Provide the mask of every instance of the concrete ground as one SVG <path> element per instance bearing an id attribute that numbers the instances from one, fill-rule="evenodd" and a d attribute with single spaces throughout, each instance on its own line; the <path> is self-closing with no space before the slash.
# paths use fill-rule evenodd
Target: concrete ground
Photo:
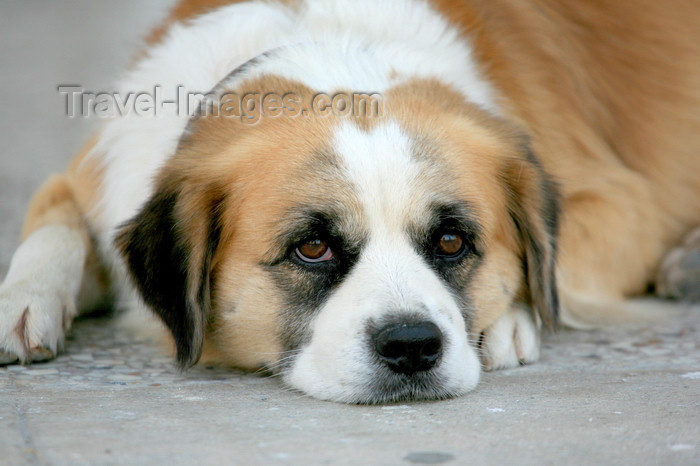
<path id="1" fill-rule="evenodd" d="M 532 366 L 486 374 L 476 392 L 448 401 L 379 406 L 351 406 L 318 401 L 286 389 L 276 379 L 206 368 L 179 373 L 157 347 L 114 328 L 108 318 L 80 319 L 75 325 L 62 356 L 50 363 L 0 368 L 0 463 L 4 465 L 159 464 L 614 464 L 700 464 L 700 308 L 677 308 L 665 323 L 591 332 L 563 331 L 545 338 L 541 362 Z M 63 101 L 56 89 L 59 84 L 82 84 L 86 89 L 106 90 L 139 44 L 139 39 L 171 1 L 38 1 L 0 3 L 0 264 L 0 276 L 4 276 L 19 235 L 22 217 L 32 191 L 52 172 L 62 170 L 94 127 L 90 121 L 65 118 Z"/>

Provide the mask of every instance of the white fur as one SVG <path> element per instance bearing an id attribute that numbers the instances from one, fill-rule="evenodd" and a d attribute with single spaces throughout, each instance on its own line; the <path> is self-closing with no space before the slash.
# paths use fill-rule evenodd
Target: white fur
<path id="1" fill-rule="evenodd" d="M 455 28 L 421 0 L 307 0 L 293 7 L 272 3 L 243 3 L 224 7 L 174 27 L 118 85 L 119 93 L 150 92 L 160 85 L 163 101 L 175 100 L 178 86 L 189 92 L 208 92 L 238 66 L 267 51 L 275 50 L 250 69 L 242 78 L 273 74 L 304 83 L 318 92 L 346 91 L 380 93 L 412 78 L 434 78 L 454 87 L 469 101 L 497 113 L 493 92 L 479 73 L 468 44 Z M 361 402 L 364 384 L 373 376 L 367 349 L 361 345 L 363 324 L 391 308 L 419 312 L 439 326 L 449 342 L 437 369 L 451 395 L 466 392 L 476 385 L 480 372 L 477 355 L 467 340 L 467 331 L 459 308 L 448 289 L 412 248 L 403 228 L 411 191 L 425 166 L 411 160 L 408 140 L 395 125 L 382 126 L 368 135 L 349 125 L 342 125 L 333 145 L 343 156 L 349 178 L 356 185 L 366 211 L 372 236 L 356 267 L 323 308 L 314 324 L 312 343 L 304 349 L 286 380 L 293 386 L 321 398 Z M 126 283 L 124 265 L 114 249 L 113 240 L 118 227 L 134 215 L 152 193 L 154 176 L 173 153 L 189 118 L 172 104 L 161 109 L 158 117 L 127 115 L 106 121 L 90 157 L 99 159 L 105 171 L 100 200 L 88 215 L 91 230 L 96 233 L 102 258 L 113 266 L 118 283 Z M 26 357 L 22 342 L 13 340 L 12 330 L 26 305 L 30 307 L 29 343 L 55 350 L 64 333 L 60 321 L 63 307 L 72 316 L 85 250 L 69 232 L 36 232 L 19 250 L 1 293 L 0 347 Z M 127 285 L 121 295 L 133 305 L 134 291 Z M 26 251 L 34 247 L 47 255 Z M 234 88 L 236 81 L 222 84 Z"/>
<path id="2" fill-rule="evenodd" d="M 285 37 L 293 33 L 294 25 L 288 10 L 284 7 L 273 3 L 256 2 L 232 5 L 195 19 L 189 24 L 174 25 L 161 44 L 150 49 L 147 57 L 118 84 L 119 91 L 124 94 L 141 91 L 152 92 L 155 85 L 161 86 L 164 101 L 177 99 L 177 87 L 181 85 L 189 92 L 207 92 L 232 70 L 251 58 L 283 43 Z M 92 228 L 96 231 L 103 256 L 121 269 L 122 264 L 113 247 L 113 240 L 117 228 L 134 215 L 151 194 L 156 173 L 174 152 L 190 115 L 181 115 L 174 104 L 163 108 L 160 116 L 123 115 L 105 123 L 91 156 L 100 158 L 105 170 L 101 193 L 101 200 L 90 214 Z"/>
<path id="3" fill-rule="evenodd" d="M 447 341 L 440 364 L 436 367 L 441 381 L 451 394 L 456 395 L 473 389 L 479 379 L 480 364 L 475 351 L 467 342 L 467 332 L 459 306 L 445 284 L 417 253 L 405 231 L 408 211 L 422 210 L 411 193 L 421 192 L 422 175 L 427 167 L 412 158 L 410 141 L 395 123 L 383 125 L 367 133 L 349 123 L 339 125 L 332 145 L 336 153 L 340 154 L 348 178 L 355 186 L 369 230 L 369 239 L 352 271 L 320 310 L 312 328 L 313 335 L 309 344 L 303 349 L 285 379 L 291 385 L 319 398 L 351 402 L 372 399 L 369 384 L 378 377 L 367 340 L 366 330 L 369 319 L 379 320 L 388 313 L 404 312 L 420 314 L 440 328 Z"/>
<path id="4" fill-rule="evenodd" d="M 411 77 L 435 77 L 461 91 L 467 99 L 492 111 L 496 111 L 492 89 L 480 76 L 468 46 L 457 30 L 421 0 L 307 0 L 297 9 L 274 3 L 241 3 L 221 8 L 184 24 L 175 25 L 163 40 L 119 83 L 118 90 L 124 94 L 141 91 L 152 92 L 155 85 L 162 86 L 163 100 L 174 100 L 178 84 L 193 92 L 208 92 L 233 69 L 266 51 L 286 46 L 249 74 L 272 73 L 303 82 L 319 92 L 347 91 L 380 92 Z M 151 193 L 153 180 L 158 170 L 173 153 L 188 120 L 173 106 L 166 106 L 159 117 L 125 116 L 107 121 L 91 156 L 101 158 L 105 169 L 101 201 L 92 213 L 92 227 L 97 233 L 103 255 L 115 265 L 121 265 L 114 252 L 112 241 L 117 227 L 133 216 Z"/>
<path id="5" fill-rule="evenodd" d="M 151 90 L 156 83 L 162 86 L 164 100 L 172 100 L 178 84 L 190 91 L 207 92 L 215 87 L 235 89 L 236 82 L 220 83 L 234 68 L 270 49 L 274 51 L 237 79 L 272 74 L 298 81 L 319 92 L 349 91 L 379 93 L 412 78 L 434 77 L 460 91 L 471 102 L 496 112 L 493 94 L 486 81 L 481 78 L 464 38 L 425 2 L 418 0 L 307 0 L 297 9 L 271 3 L 246 3 L 225 7 L 183 25 L 177 25 L 119 85 L 121 92 Z M 395 127 L 385 128 L 369 137 L 347 126 L 338 134 L 336 143 L 346 157 L 348 172 L 364 195 L 374 237 L 355 273 L 332 297 L 316 325 L 314 343 L 302 354 L 287 381 L 292 385 L 321 398 L 350 400 L 362 391 L 360 384 L 370 376 L 366 352 L 361 352 L 357 335 L 346 336 L 347 327 L 359 331 L 364 319 L 399 303 L 409 309 L 420 308 L 449 336 L 450 345 L 439 370 L 452 394 L 462 393 L 474 387 L 479 377 L 479 363 L 469 343 L 460 310 L 442 283 L 415 254 L 403 236 L 395 207 L 410 198 L 403 192 L 422 168 L 409 161 L 405 139 Z M 92 155 L 102 158 L 105 169 L 102 200 L 93 213 L 103 254 L 112 259 L 117 275 L 124 276 L 123 266 L 113 250 L 112 241 L 116 228 L 135 214 L 151 193 L 154 175 L 172 154 L 189 118 L 172 108 L 158 118 L 124 117 L 108 122 Z M 356 159 L 356 144 L 373 150 Z M 403 246 L 388 242 L 387 238 L 403 238 Z M 396 144 L 391 159 L 381 157 Z M 336 319 L 350 319 L 346 327 Z M 381 154 L 376 160 L 367 154 Z"/>
<path id="6" fill-rule="evenodd" d="M 498 320 L 485 331 L 481 349 L 484 368 L 488 370 L 505 369 L 515 367 L 521 364 L 530 363 L 538 360 L 540 347 L 540 323 L 534 319 L 532 311 L 515 304 L 509 311 L 500 316 Z"/>
<path id="7" fill-rule="evenodd" d="M 77 312 L 75 301 L 80 287 L 86 255 L 85 244 L 79 233 L 63 225 L 50 225 L 33 232 L 21 245 L 13 256 L 8 274 L 0 287 L 0 353 L 7 351 L 23 360 L 30 360 L 32 349 L 43 349 L 51 351 L 55 355 L 67 329 Z M 26 310 L 24 335 L 18 334 L 17 328 Z"/>
<path id="8" fill-rule="evenodd" d="M 318 92 L 331 92 L 343 90 L 382 92 L 409 79 L 433 77 L 456 88 L 469 101 L 491 111 L 497 111 L 492 90 L 480 74 L 471 55 L 471 50 L 459 32 L 425 2 L 399 0 L 307 1 L 302 4 L 299 13 L 294 13 L 298 26 L 293 37 L 289 37 L 283 50 L 277 51 L 246 74 L 250 77 L 273 74 L 301 82 Z"/>

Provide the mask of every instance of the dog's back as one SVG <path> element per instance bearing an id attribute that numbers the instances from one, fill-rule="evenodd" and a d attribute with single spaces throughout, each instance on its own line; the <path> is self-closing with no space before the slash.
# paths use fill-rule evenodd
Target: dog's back
<path id="1" fill-rule="evenodd" d="M 491 1 L 438 1 L 443 11 L 461 18 L 463 28 L 475 45 L 475 53 L 490 81 L 500 93 L 509 117 L 520 121 L 532 138 L 533 148 L 547 170 L 554 175 L 562 191 L 563 222 L 560 237 L 560 279 L 564 316 L 571 323 L 605 317 L 595 308 L 609 306 L 611 299 L 642 293 L 655 278 L 659 261 L 688 231 L 700 224 L 700 28 L 700 3 L 691 0 L 618 2 L 613 0 L 592 2 L 495 0 Z M 590 299 L 596 296 L 608 297 L 591 306 Z"/>

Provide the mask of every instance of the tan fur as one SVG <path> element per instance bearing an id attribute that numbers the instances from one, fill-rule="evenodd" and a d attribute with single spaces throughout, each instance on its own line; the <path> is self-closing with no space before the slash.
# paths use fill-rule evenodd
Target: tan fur
<path id="1" fill-rule="evenodd" d="M 455 178 L 460 190 L 456 195 L 462 199 L 468 199 L 478 214 L 487 244 L 486 260 L 474 278 L 474 307 L 484 311 L 475 316 L 470 331 L 477 336 L 494 322 L 515 297 L 521 293 L 521 248 L 514 225 L 508 217 L 506 194 L 501 185 L 488 182 L 496 178 L 503 157 L 517 158 L 517 148 L 512 146 L 512 137 L 501 137 L 507 135 L 512 136 L 512 129 L 488 117 L 474 107 L 464 105 L 457 94 L 436 82 L 428 81 L 416 81 L 407 85 L 395 88 L 386 95 L 387 112 L 413 133 L 422 135 L 426 140 L 426 150 L 436 154 L 441 164 L 445 164 L 451 169 L 449 175 Z M 414 115 L 422 115 L 418 121 Z"/>
<path id="2" fill-rule="evenodd" d="M 48 224 L 63 224 L 83 233 L 87 245 L 91 242 L 83 214 L 91 210 L 98 198 L 98 193 L 102 174 L 96 159 L 88 159 L 87 155 L 94 145 L 97 138 L 93 138 L 72 161 L 65 175 L 53 175 L 35 194 L 28 209 L 22 231 L 22 240 L 26 239 L 32 232 Z"/>
<path id="3" fill-rule="evenodd" d="M 516 172 L 521 134 L 527 134 L 534 152 L 559 185 L 563 195 L 557 278 L 564 307 L 573 323 L 604 317 L 612 302 L 643 292 L 652 278 L 661 256 L 700 220 L 700 36 L 698 2 L 640 0 L 633 3 L 612 0 L 589 2 L 500 0 L 478 1 L 436 0 L 432 3 L 466 33 L 484 74 L 498 92 L 507 117 L 519 125 L 517 129 L 482 114 L 436 84 L 414 83 L 388 92 L 389 113 L 405 127 L 435 143 L 462 190 L 458 195 L 474 200 L 488 239 L 488 259 L 475 279 L 477 307 L 488 310 L 474 318 L 472 331 L 477 334 L 493 323 L 512 300 L 523 297 L 522 247 L 507 211 L 507 188 L 488 182 Z M 222 211 L 220 246 L 212 260 L 214 313 L 208 325 L 203 360 L 222 361 L 251 369 L 276 363 L 281 347 L 278 340 L 280 297 L 264 284 L 270 281 L 259 262 L 267 260 L 275 239 L 275 223 L 290 205 L 324 197 L 326 187 L 307 178 L 337 119 L 313 119 L 263 118 L 253 131 L 236 119 L 203 119 L 191 136 L 208 144 L 184 143 L 179 153 L 168 163 L 157 185 L 162 189 L 181 189 L 187 194 L 177 208 L 192 246 L 193 271 L 205 256 L 206 218 L 219 196 L 228 199 Z M 64 223 L 84 230 L 82 214 L 92 210 L 100 186 L 101 170 L 84 156 L 85 152 L 76 159 L 66 177 L 53 178 L 36 196 L 26 219 L 25 235 L 47 223 Z M 193 0 L 180 2 L 164 25 L 151 34 L 149 43 L 158 42 L 169 26 L 232 0 Z M 282 89 L 310 96 L 314 91 L 289 82 L 268 78 L 247 84 L 257 92 Z M 537 175 L 525 167 L 517 181 L 524 186 L 534 183 Z M 539 199 L 525 197 L 523 209 L 534 212 Z M 357 121 L 366 130 L 382 119 Z"/>
<path id="4" fill-rule="evenodd" d="M 22 231 L 22 240 L 26 239 L 31 233 L 46 225 L 55 224 L 62 224 L 85 234 L 85 228 L 80 210 L 74 198 L 73 193 L 64 176 L 60 175 L 52 175 L 34 196 L 30 204 Z M 83 235 L 87 245 L 88 235 Z"/>
<path id="5" fill-rule="evenodd" d="M 270 259 L 268 251 L 276 245 L 277 221 L 284 216 L 289 206 L 325 198 L 327 194 L 323 184 L 316 182 L 325 175 L 313 171 L 324 168 L 322 164 L 314 165 L 314 158 L 326 150 L 325 145 L 337 120 L 311 116 L 307 118 L 263 118 L 254 128 L 236 118 L 204 118 L 194 126 L 192 135 L 183 141 L 181 149 L 163 173 L 163 183 L 177 183 L 186 192 L 190 190 L 196 194 L 188 199 L 181 214 L 184 218 L 197 219 L 204 213 L 214 191 L 226 197 L 226 204 L 222 209 L 220 245 L 211 263 L 215 281 L 213 314 L 205 343 L 203 360 L 212 363 L 223 363 L 249 369 L 274 366 L 280 356 L 278 311 L 283 306 L 265 271 L 260 268 L 261 261 Z M 313 94 L 311 89 L 275 77 L 248 82 L 246 89 L 262 93 L 284 89 L 310 101 Z M 202 153 L 201 140 L 207 140 L 206 153 Z M 335 185 L 343 183 L 342 178 L 336 178 Z M 195 219 L 194 224 L 201 225 L 207 223 Z M 210 186 L 205 191 L 200 186 Z M 192 244 L 202 244 L 197 239 Z"/>
<path id="6" fill-rule="evenodd" d="M 149 45 L 153 45 L 161 41 L 164 35 L 173 24 L 184 22 L 190 19 L 216 9 L 223 6 L 248 1 L 246 0 L 184 0 L 175 5 L 166 19 L 148 35 L 145 42 Z M 278 0 L 282 3 L 293 4 L 297 3 L 297 0 Z"/>
<path id="7" fill-rule="evenodd" d="M 603 317 L 575 297 L 596 297 L 601 304 L 643 292 L 651 281 L 661 256 L 700 220 L 700 112 L 700 30 L 697 26 L 700 4 L 690 1 L 589 2 L 496 0 L 487 2 L 436 1 L 443 12 L 462 26 L 472 40 L 486 75 L 503 95 L 509 116 L 519 121 L 533 137 L 533 147 L 548 171 L 556 177 L 564 194 L 559 266 L 559 285 L 564 307 L 585 321 L 587 312 Z"/>
<path id="8" fill-rule="evenodd" d="M 351 195 L 352 187 L 343 192 L 344 178 L 322 159 L 333 129 L 342 120 L 334 117 L 318 118 L 311 115 L 307 118 L 263 118 L 254 128 L 235 118 L 201 118 L 191 127 L 178 152 L 165 169 L 158 184 L 160 190 L 181 189 L 185 196 L 178 209 L 195 248 L 194 257 L 201 258 L 206 214 L 215 197 L 227 199 L 221 207 L 221 238 L 211 266 L 214 279 L 213 304 L 202 360 L 252 369 L 275 366 L 280 355 L 279 312 L 283 304 L 276 288 L 261 263 L 272 258 L 269 252 L 276 247 L 276 235 L 289 208 L 296 205 L 319 205 L 329 198 L 341 203 L 348 213 L 347 223 L 361 226 L 362 220 L 353 220 L 352 213 L 362 210 Z M 445 190 L 445 179 L 455 178 L 458 191 L 453 194 L 472 203 L 482 225 L 487 245 L 486 260 L 474 278 L 472 301 L 481 312 L 475 315 L 472 331 L 476 337 L 496 320 L 515 298 L 523 295 L 522 257 L 525 253 L 507 209 L 508 191 L 497 181 L 509 163 L 518 163 L 517 183 L 526 183 L 529 171 L 522 166 L 522 137 L 514 129 L 471 106 L 460 102 L 452 91 L 432 81 L 417 81 L 390 91 L 385 97 L 388 115 L 426 142 L 422 157 L 435 157 L 436 167 L 450 167 L 425 192 Z M 272 76 L 249 82 L 239 93 L 291 90 L 309 101 L 313 90 Z M 368 130 L 386 119 L 376 116 L 352 119 L 358 126 Z M 416 192 L 416 203 L 422 202 L 423 192 Z M 418 121 L 414 118 L 418 112 L 426 119 Z M 195 258 L 192 269 L 197 269 L 199 262 Z M 335 187 L 329 194 L 327 186 Z"/>
<path id="9" fill-rule="evenodd" d="M 573 303 L 598 296 L 602 307 L 622 298 L 642 293 L 651 281 L 662 255 L 700 222 L 700 115 L 700 35 L 696 20 L 700 15 L 699 3 L 681 0 L 666 2 L 642 0 L 633 3 L 610 1 L 586 3 L 551 0 L 535 3 L 516 0 L 471 1 L 434 0 L 434 5 L 463 30 L 467 39 L 473 44 L 483 72 L 502 96 L 509 117 L 520 123 L 532 137 L 533 148 L 548 172 L 554 175 L 564 195 L 559 250 L 559 285 L 565 309 L 585 320 L 587 312 L 599 313 Z M 210 2 L 184 1 L 175 9 L 170 21 L 182 20 L 207 8 Z"/>
<path id="10" fill-rule="evenodd" d="M 236 0 L 191 0 L 179 2 L 175 5 L 166 19 L 148 35 L 145 42 L 149 45 L 153 45 L 161 41 L 164 35 L 172 25 L 189 19 L 225 5 L 236 3 Z"/>
<path id="11" fill-rule="evenodd" d="M 78 308 L 84 310 L 91 310 L 106 304 L 105 299 L 108 298 L 111 280 L 96 250 L 89 224 L 88 214 L 95 213 L 94 207 L 99 197 L 98 194 L 103 172 L 95 159 L 86 157 L 97 140 L 93 138 L 72 161 L 65 175 L 52 175 L 35 194 L 27 211 L 22 231 L 22 240 L 26 240 L 33 232 L 47 225 L 66 225 L 81 236 L 86 248 L 85 272 L 80 294 L 76 299 Z"/>
<path id="12" fill-rule="evenodd" d="M 92 215 L 98 214 L 99 210 L 96 204 L 100 196 L 100 189 L 103 177 L 103 169 L 100 164 L 99 158 L 89 156 L 98 140 L 98 136 L 96 133 L 88 142 L 71 162 L 66 173 L 66 180 L 73 194 L 73 197 L 82 212 Z"/>

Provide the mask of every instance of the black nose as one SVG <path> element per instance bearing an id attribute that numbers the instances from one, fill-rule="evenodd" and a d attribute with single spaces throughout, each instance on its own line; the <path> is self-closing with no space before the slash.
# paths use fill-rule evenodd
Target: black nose
<path id="1" fill-rule="evenodd" d="M 437 326 L 430 321 L 416 323 L 392 324 L 382 328 L 372 336 L 375 350 L 381 360 L 394 372 L 410 375 L 414 373 L 431 369 L 436 363 L 442 351 L 442 334 Z"/>

